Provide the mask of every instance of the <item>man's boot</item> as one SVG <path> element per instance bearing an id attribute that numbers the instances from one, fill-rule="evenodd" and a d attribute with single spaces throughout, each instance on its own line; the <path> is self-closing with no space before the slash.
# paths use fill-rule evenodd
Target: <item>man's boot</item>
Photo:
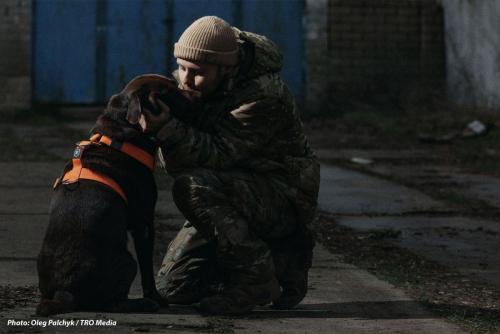
<path id="1" fill-rule="evenodd" d="M 244 285 L 230 287 L 226 287 L 221 293 L 202 299 L 199 306 L 201 312 L 214 315 L 237 315 L 247 313 L 253 310 L 258 305 L 266 305 L 278 299 L 280 295 L 280 287 L 277 278 L 273 278 L 265 283 L 260 284 Z"/>
<path id="2" fill-rule="evenodd" d="M 306 229 L 297 232 L 289 238 L 279 241 L 272 249 L 272 253 L 278 279 L 282 290 L 282 294 L 278 299 L 273 301 L 273 307 L 279 309 L 289 309 L 294 307 L 301 302 L 307 293 L 308 285 L 308 272 L 311 267 L 313 254 L 314 242 L 312 232 Z"/>

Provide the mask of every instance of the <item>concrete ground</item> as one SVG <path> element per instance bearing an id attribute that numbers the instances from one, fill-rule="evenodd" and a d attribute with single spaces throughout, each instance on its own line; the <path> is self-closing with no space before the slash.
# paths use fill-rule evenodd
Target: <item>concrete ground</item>
<path id="1" fill-rule="evenodd" d="M 325 161 L 336 162 L 344 165 L 353 156 L 369 159 L 373 162 L 365 166 L 354 166 L 372 175 L 379 176 L 383 179 L 373 177 L 357 171 L 349 171 L 350 177 L 344 179 L 346 173 L 337 173 L 338 168 L 334 167 L 322 170 L 323 177 L 333 186 L 326 191 L 330 192 L 340 186 L 339 192 L 343 192 L 340 201 L 335 202 L 334 207 L 327 207 L 327 211 L 335 213 L 339 224 L 361 231 L 391 231 L 399 234 L 395 242 L 419 255 L 453 268 L 474 279 L 485 281 L 495 287 L 500 289 L 500 260 L 498 256 L 500 249 L 500 179 L 490 176 L 465 173 L 454 167 L 433 164 L 434 157 L 427 151 L 398 152 L 378 150 L 341 150 L 334 152 L 326 150 L 319 150 L 318 154 Z M 450 198 L 449 204 L 445 204 L 415 190 L 409 191 L 407 187 L 397 186 L 386 179 L 396 180 L 420 189 L 427 189 L 445 199 Z M 377 180 L 357 188 L 365 180 Z M 347 182 L 357 182 L 350 191 Z M 413 163 L 419 158 L 420 164 Z M 411 194 L 419 194 L 416 198 Z M 351 200 L 355 196 L 357 200 Z"/>
<path id="2" fill-rule="evenodd" d="M 35 261 L 48 220 L 47 214 L 52 184 L 61 171 L 65 160 L 72 151 L 73 142 L 69 140 L 54 142 L 52 133 L 62 125 L 54 125 L 53 128 L 22 129 L 26 142 L 43 146 L 50 144 L 50 154 L 34 155 L 26 151 L 20 160 L 11 152 L 13 159 L 2 159 L 0 163 L 0 243 L 0 286 L 2 290 L 0 317 L 0 332 L 85 332 L 108 331 L 112 332 L 253 333 L 464 333 L 459 327 L 431 314 L 401 291 L 365 271 L 344 263 L 334 254 L 329 253 L 320 245 L 316 248 L 313 267 L 310 273 L 310 288 L 308 296 L 295 310 L 278 311 L 263 307 L 244 317 L 201 317 L 194 308 L 173 306 L 155 314 L 111 314 L 77 313 L 60 315 L 55 319 L 75 320 L 111 320 L 117 323 L 103 324 L 74 325 L 67 327 L 44 323 L 47 319 L 41 319 L 34 316 L 35 301 L 32 296 L 37 284 Z M 454 212 L 445 205 L 417 191 L 380 179 L 337 167 L 324 165 L 322 171 L 322 180 L 320 196 L 320 209 L 338 215 L 342 223 L 361 228 L 390 224 L 399 225 L 396 217 L 393 223 L 377 220 L 373 216 L 390 215 L 394 217 L 410 213 L 429 212 Z M 172 237 L 183 219 L 171 201 L 168 189 L 169 182 L 165 177 L 159 176 L 160 192 L 157 213 L 158 229 L 168 231 L 165 235 Z M 64 125 L 67 131 L 83 134 L 82 129 L 90 128 L 90 124 Z M 131 296 L 140 296 L 140 290 L 135 283 L 131 290 Z M 9 320 L 25 321 L 29 326 L 7 324 Z M 401 220 L 406 228 L 420 222 Z M 169 241 L 164 239 L 164 244 L 157 246 L 161 252 Z"/>

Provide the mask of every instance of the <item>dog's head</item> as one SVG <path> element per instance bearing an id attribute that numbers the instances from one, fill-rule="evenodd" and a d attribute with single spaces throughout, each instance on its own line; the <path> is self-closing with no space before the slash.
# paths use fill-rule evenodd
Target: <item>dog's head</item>
<path id="1" fill-rule="evenodd" d="M 144 134 L 137 123 L 144 107 L 153 113 L 159 112 L 155 108 L 149 101 L 149 97 L 152 93 L 156 98 L 160 99 L 169 106 L 174 115 L 178 115 L 185 112 L 188 113 L 195 108 L 198 102 L 197 97 L 190 92 L 179 89 L 175 80 L 156 74 L 144 74 L 136 77 L 129 82 L 121 92 L 112 96 L 111 97 L 103 114 L 98 119 L 93 131 L 98 132 L 117 139 L 117 140 L 124 141 Z"/>

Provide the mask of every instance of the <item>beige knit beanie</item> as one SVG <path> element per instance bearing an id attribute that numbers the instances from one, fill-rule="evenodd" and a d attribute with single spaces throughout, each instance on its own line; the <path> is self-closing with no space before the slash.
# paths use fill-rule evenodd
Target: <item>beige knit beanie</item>
<path id="1" fill-rule="evenodd" d="M 225 21 L 215 16 L 205 16 L 192 23 L 183 33 L 174 47 L 174 57 L 196 62 L 216 64 L 230 66 L 235 66 L 238 62 L 238 47 L 236 37 L 230 25 Z"/>

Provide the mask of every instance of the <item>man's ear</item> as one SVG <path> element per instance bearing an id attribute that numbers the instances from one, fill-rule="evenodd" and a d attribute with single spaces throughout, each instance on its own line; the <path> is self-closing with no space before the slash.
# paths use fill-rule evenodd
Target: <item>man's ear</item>
<path id="1" fill-rule="evenodd" d="M 137 94 L 133 93 L 130 97 L 128 105 L 127 114 L 126 118 L 129 123 L 133 124 L 137 124 L 139 121 L 142 110 L 140 100 Z"/>

